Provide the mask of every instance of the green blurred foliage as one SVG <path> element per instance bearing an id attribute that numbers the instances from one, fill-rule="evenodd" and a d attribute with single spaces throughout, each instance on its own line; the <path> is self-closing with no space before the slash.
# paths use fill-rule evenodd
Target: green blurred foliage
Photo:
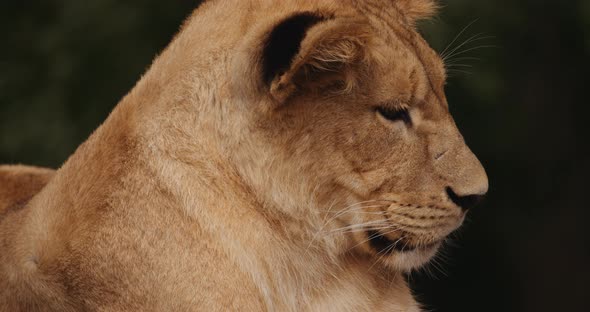
<path id="1" fill-rule="evenodd" d="M 180 23 L 191 11 L 196 1 L 116 1 L 112 0 L 82 1 L 58 1 L 4 1 L 0 6 L 0 12 L 3 42 L 0 57 L 0 160 L 7 162 L 22 162 L 56 167 L 60 165 L 105 117 L 118 101 L 133 85 L 147 68 L 158 51 L 162 50 L 179 27 Z"/>
<path id="2" fill-rule="evenodd" d="M 422 300 L 435 311 L 584 311 L 589 290 L 590 234 L 587 224 L 590 208 L 585 194 L 590 174 L 588 131 L 589 102 L 585 95 L 590 67 L 590 1 L 586 0 L 446 0 L 438 17 L 421 25 L 422 32 L 435 49 L 442 52 L 466 26 L 470 25 L 452 45 L 451 50 L 477 34 L 479 39 L 462 45 L 450 71 L 447 93 L 453 114 L 467 141 L 487 168 L 491 185 L 488 201 L 471 213 L 467 224 L 455 240 L 458 247 L 449 247 L 439 262 L 446 274 L 431 266 L 435 279 L 424 273 L 413 274 L 410 278 Z M 155 55 L 165 47 L 183 20 L 200 1 L 162 1 L 66 0 L 43 1 L 3 1 L 0 5 L 2 44 L 0 51 L 0 163 L 23 163 L 58 167 L 108 114 L 148 67 Z"/>

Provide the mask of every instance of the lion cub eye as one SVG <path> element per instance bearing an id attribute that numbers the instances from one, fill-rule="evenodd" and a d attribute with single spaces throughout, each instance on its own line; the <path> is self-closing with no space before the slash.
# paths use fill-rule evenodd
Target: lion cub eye
<path id="1" fill-rule="evenodd" d="M 407 108 L 395 108 L 381 107 L 377 107 L 377 111 L 381 116 L 390 121 L 394 122 L 399 121 L 403 121 L 407 126 L 411 126 L 412 125 L 412 121 L 411 117 Z"/>

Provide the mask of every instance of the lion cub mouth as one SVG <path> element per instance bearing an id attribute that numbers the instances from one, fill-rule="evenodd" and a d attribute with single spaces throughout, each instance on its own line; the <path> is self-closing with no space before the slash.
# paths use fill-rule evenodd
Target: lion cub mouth
<path id="1" fill-rule="evenodd" d="M 379 254 L 388 255 L 392 254 L 396 252 L 400 253 L 404 253 L 413 251 L 418 250 L 426 250 L 431 249 L 437 246 L 440 242 L 437 241 L 432 243 L 421 245 L 413 244 L 409 242 L 406 238 L 402 237 L 394 241 L 390 239 L 383 234 L 378 231 L 373 230 L 369 230 L 367 233 L 369 241 L 369 245 Z"/>

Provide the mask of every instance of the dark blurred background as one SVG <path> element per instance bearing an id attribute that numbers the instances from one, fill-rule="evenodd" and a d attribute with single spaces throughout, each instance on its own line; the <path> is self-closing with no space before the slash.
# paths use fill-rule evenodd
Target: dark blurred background
<path id="1" fill-rule="evenodd" d="M 590 102 L 586 96 L 590 80 L 590 0 L 443 0 L 441 13 L 436 19 L 421 24 L 422 32 L 436 50 L 454 52 L 447 89 L 451 109 L 467 141 L 488 170 L 491 186 L 487 201 L 472 212 L 467 223 L 430 273 L 420 272 L 412 275 L 411 280 L 420 299 L 433 311 L 590 311 L 587 304 L 590 299 L 590 243 L 588 191 L 590 172 L 588 135 L 590 128 Z M 118 101 L 135 83 L 157 53 L 165 47 L 186 17 L 199 2 L 195 0 L 160 1 L 68 0 L 56 1 L 23 0 L 1 2 L 0 10 L 0 163 L 23 163 L 58 168 L 105 118 Z"/>

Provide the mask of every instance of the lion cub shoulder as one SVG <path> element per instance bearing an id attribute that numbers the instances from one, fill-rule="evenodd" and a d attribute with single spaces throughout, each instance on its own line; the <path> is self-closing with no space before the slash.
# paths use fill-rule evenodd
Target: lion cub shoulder
<path id="1" fill-rule="evenodd" d="M 4 165 L 0 167 L 0 219 L 3 214 L 11 209 L 22 206 L 41 190 L 50 180 L 53 176 L 55 171 L 50 169 L 36 167 L 17 165 Z"/>

